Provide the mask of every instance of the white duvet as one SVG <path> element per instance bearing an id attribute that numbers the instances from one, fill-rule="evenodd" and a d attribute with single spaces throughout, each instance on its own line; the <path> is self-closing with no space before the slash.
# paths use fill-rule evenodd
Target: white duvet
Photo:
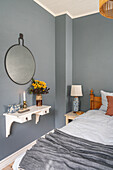
<path id="1" fill-rule="evenodd" d="M 71 135 L 82 138 L 92 141 L 100 143 L 107 145 L 113 145 L 113 116 L 111 116 L 105 115 L 105 112 L 98 110 L 91 110 L 78 117 L 72 122 L 60 129 L 62 131 Z"/>
<path id="2" fill-rule="evenodd" d="M 78 137 L 82 138 L 95 142 L 101 143 L 107 145 L 113 145 L 113 116 L 111 116 L 105 115 L 105 112 L 98 110 L 91 110 L 78 117 L 73 121 L 67 125 L 60 129 L 58 129 L 68 134 Z M 13 165 L 13 169 L 16 170 L 18 169 L 18 166 L 24 155 L 20 155 L 15 161 Z"/>

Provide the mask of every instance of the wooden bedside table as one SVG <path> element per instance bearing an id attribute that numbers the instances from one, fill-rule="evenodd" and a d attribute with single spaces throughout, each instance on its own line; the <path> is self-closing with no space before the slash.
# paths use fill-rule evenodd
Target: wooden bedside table
<path id="1" fill-rule="evenodd" d="M 73 113 L 73 111 L 68 113 L 66 115 L 65 113 L 66 121 L 66 126 L 69 122 L 69 120 L 73 120 L 81 114 L 77 113 L 79 114 Z M 84 112 L 81 112 L 82 115 Z"/>

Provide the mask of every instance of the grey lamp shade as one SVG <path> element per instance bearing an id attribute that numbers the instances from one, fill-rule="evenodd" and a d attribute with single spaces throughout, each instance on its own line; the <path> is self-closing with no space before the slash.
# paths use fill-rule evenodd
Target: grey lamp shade
<path id="1" fill-rule="evenodd" d="M 83 96 L 82 89 L 82 85 L 72 85 L 71 88 L 71 96 L 77 96 L 75 97 L 82 96 Z"/>

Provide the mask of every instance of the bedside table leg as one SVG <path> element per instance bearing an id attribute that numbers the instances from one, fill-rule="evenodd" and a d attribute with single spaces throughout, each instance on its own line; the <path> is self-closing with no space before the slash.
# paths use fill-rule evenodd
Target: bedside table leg
<path id="1" fill-rule="evenodd" d="M 66 126 L 69 122 L 69 120 L 66 115 Z"/>

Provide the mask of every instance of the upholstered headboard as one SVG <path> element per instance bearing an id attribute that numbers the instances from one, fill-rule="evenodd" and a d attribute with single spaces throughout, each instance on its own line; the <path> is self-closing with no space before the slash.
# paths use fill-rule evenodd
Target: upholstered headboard
<path id="1" fill-rule="evenodd" d="M 92 89 L 91 88 L 90 95 L 90 110 L 97 109 L 99 109 L 102 104 L 102 102 L 101 97 L 99 97 L 95 96 Z"/>

